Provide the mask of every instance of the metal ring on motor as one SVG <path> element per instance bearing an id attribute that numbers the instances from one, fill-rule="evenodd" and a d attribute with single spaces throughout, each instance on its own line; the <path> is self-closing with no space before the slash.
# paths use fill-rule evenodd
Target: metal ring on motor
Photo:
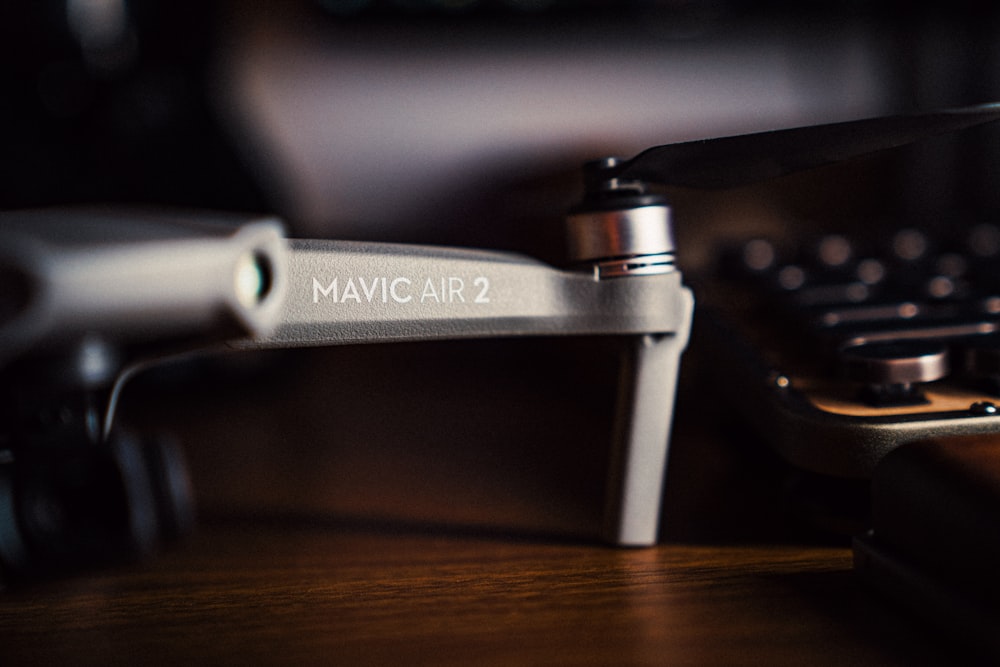
<path id="1" fill-rule="evenodd" d="M 673 255 L 675 248 L 670 217 L 669 206 L 658 204 L 633 208 L 587 211 L 567 216 L 568 252 L 572 262 L 594 262 L 602 268 L 599 275 L 612 276 L 663 273 L 674 271 Z"/>

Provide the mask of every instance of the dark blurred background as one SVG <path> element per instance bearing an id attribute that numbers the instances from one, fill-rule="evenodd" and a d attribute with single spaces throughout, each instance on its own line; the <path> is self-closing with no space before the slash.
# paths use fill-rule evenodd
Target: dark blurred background
<path id="1" fill-rule="evenodd" d="M 5 208 L 113 201 L 278 212 L 298 234 L 524 248 L 552 233 L 535 222 L 558 217 L 577 192 L 575 170 L 581 160 L 605 154 L 628 155 L 654 144 L 889 113 L 988 101 L 1000 95 L 999 13 L 960 3 L 745 3 L 716 0 L 633 0 L 628 2 L 544 0 L 337 0 L 271 3 L 137 0 L 45 0 L 4 3 L 0 119 L 3 135 L 1 206 Z M 989 176 L 997 158 L 984 130 L 922 146 L 899 187 L 878 197 L 916 211 L 997 207 Z"/>
<path id="2" fill-rule="evenodd" d="M 579 193 L 577 169 L 581 161 L 606 154 L 631 155 L 648 145 L 1000 99 L 1000 12 L 960 3 L 845 2 L 747 3 L 716 0 L 364 0 L 281 2 L 162 0 L 14 0 L 0 8 L 0 209 L 102 202 L 278 213 L 294 235 L 509 248 L 559 262 L 562 213 Z M 318 509 L 344 517 L 523 526 L 548 531 L 555 525 L 590 526 L 598 510 L 610 417 L 615 367 L 613 353 L 584 341 L 481 342 L 297 352 L 216 367 L 160 373 L 127 396 L 125 414 L 183 433 L 204 506 L 227 508 Z M 871 228 L 870 219 L 894 218 L 934 227 L 960 216 L 991 217 L 1000 205 L 993 179 L 1000 156 L 997 130 L 985 128 L 927 142 L 901 153 L 720 194 L 674 192 L 681 265 L 694 271 L 707 264 L 716 241 L 762 230 L 787 234 L 813 228 Z M 685 520 L 713 502 L 713 488 L 732 483 L 738 467 L 711 474 L 697 467 L 706 450 L 689 451 L 715 416 L 690 391 L 681 397 L 673 485 L 675 534 L 684 536 Z"/>

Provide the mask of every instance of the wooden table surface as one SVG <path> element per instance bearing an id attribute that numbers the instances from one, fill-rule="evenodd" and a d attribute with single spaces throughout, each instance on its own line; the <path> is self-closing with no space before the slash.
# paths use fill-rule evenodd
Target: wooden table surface
<path id="1" fill-rule="evenodd" d="M 900 665 L 943 664 L 948 653 L 853 581 L 848 550 L 835 547 L 663 545 L 652 549 L 618 550 L 587 544 L 561 544 L 493 537 L 380 531 L 272 522 L 210 524 L 187 544 L 147 565 L 6 594 L 0 601 L 1 664 L 192 664 L 497 665 L 528 664 L 605 665 L 652 664 L 687 665 Z"/>
<path id="2" fill-rule="evenodd" d="M 863 586 L 852 574 L 848 542 L 793 529 L 772 502 L 778 494 L 754 456 L 732 447 L 733 433 L 721 431 L 716 407 L 685 390 L 670 463 L 662 545 L 650 549 L 616 550 L 588 539 L 600 504 L 602 450 L 597 444 L 607 419 L 592 409 L 606 400 L 603 379 L 580 381 L 576 350 L 530 354 L 524 342 L 502 352 L 488 344 L 301 353 L 301 358 L 279 357 L 283 373 L 247 371 L 255 382 L 206 383 L 201 376 L 140 384 L 123 410 L 138 424 L 171 426 L 185 438 L 203 517 L 196 534 L 149 562 L 4 592 L 0 597 L 0 665 L 146 664 L 541 665 L 912 665 L 949 663 L 957 649 Z M 474 441 L 457 416 L 478 425 Z M 167 398 L 150 398 L 167 385 Z M 530 356 L 520 368 L 510 360 Z"/>

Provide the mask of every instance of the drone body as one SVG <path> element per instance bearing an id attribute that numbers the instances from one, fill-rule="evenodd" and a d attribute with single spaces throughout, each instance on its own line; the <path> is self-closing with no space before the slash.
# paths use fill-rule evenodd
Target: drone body
<path id="1" fill-rule="evenodd" d="M 28 451 L 68 437 L 118 452 L 113 418 L 115 398 L 126 378 L 143 364 L 177 353 L 225 344 L 244 349 L 515 336 L 616 336 L 625 338 L 612 461 L 608 471 L 605 536 L 613 545 L 642 546 L 655 544 L 679 363 L 690 329 L 694 300 L 675 265 L 670 210 L 664 200 L 645 191 L 648 182 L 700 187 L 731 187 L 1000 118 L 999 107 L 985 106 L 917 116 L 880 119 L 657 147 L 626 161 L 606 159 L 588 166 L 584 201 L 567 217 L 569 267 L 564 269 L 511 253 L 383 244 L 281 239 L 277 222 L 234 219 L 222 224 L 176 215 L 67 210 L 4 214 L 0 221 L 0 368 L 7 381 L 31 379 L 30 401 L 14 401 L 0 428 L 0 494 L 5 515 L 0 517 L 0 557 L 11 572 L 29 568 L 33 555 L 18 538 L 27 525 L 15 470 Z M 68 428 L 38 427 L 37 415 L 63 409 L 67 400 L 80 405 Z"/>

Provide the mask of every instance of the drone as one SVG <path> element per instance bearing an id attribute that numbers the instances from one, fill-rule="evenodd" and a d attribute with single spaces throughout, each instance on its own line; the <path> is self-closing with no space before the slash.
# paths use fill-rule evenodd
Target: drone
<path id="1" fill-rule="evenodd" d="M 248 350 L 393 342 L 539 336 L 613 336 L 625 340 L 611 464 L 607 474 L 603 539 L 616 546 L 641 547 L 656 544 L 679 365 L 690 331 L 695 300 L 676 265 L 671 206 L 651 185 L 709 189 L 733 188 L 841 161 L 1000 119 L 1000 104 L 991 104 L 657 146 L 628 159 L 604 158 L 583 166 L 584 196 L 566 217 L 567 263 L 558 267 L 516 253 L 413 245 L 287 238 L 280 220 L 231 215 L 90 208 L 17 211 L 0 214 L 0 374 L 6 388 L 0 414 L 0 570 L 8 580 L 112 558 L 121 553 L 147 553 L 164 540 L 184 532 L 191 523 L 191 495 L 176 446 L 145 441 L 117 423 L 114 410 L 126 383 L 140 370 L 177 356 L 229 348 Z"/>

